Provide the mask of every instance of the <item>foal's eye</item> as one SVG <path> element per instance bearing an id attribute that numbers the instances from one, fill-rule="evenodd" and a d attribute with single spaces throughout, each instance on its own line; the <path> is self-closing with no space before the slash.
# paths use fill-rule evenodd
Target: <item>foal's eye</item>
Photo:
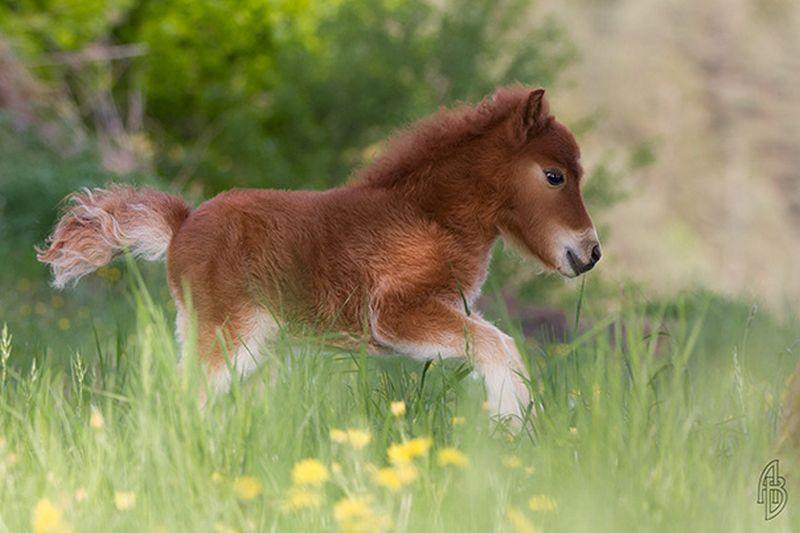
<path id="1" fill-rule="evenodd" d="M 549 185 L 555 187 L 561 186 L 565 181 L 563 173 L 558 169 L 546 169 L 544 172 L 546 178 Z"/>

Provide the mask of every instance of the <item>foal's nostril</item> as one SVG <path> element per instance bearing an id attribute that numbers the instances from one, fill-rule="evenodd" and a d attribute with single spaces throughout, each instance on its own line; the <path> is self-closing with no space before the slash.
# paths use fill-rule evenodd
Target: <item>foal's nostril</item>
<path id="1" fill-rule="evenodd" d="M 591 258 L 594 263 L 598 262 L 602 256 L 600 246 L 596 245 L 592 248 L 591 253 Z"/>

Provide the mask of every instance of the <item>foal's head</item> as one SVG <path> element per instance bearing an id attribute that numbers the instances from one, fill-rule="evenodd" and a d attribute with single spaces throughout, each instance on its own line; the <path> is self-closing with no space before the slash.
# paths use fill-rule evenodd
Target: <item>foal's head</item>
<path id="1" fill-rule="evenodd" d="M 601 249 L 593 223 L 585 208 L 580 188 L 583 170 L 580 164 L 580 151 L 572 133 L 552 116 L 543 89 L 524 89 L 518 87 L 499 90 L 490 106 L 504 99 L 513 109 L 506 120 L 496 129 L 493 145 L 503 152 L 494 165 L 496 171 L 488 178 L 501 196 L 499 204 L 498 227 L 503 234 L 537 257 L 549 268 L 556 270 L 566 277 L 575 277 L 593 268 L 601 256 Z"/>

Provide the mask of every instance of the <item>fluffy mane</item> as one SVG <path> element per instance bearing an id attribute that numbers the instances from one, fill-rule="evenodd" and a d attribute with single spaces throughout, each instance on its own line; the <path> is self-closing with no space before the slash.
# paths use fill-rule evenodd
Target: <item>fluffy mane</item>
<path id="1" fill-rule="evenodd" d="M 470 139 L 483 134 L 495 127 L 523 104 L 530 93 L 530 89 L 519 84 L 498 89 L 493 96 L 484 98 L 478 105 L 460 104 L 450 109 L 445 108 L 398 131 L 390 137 L 381 153 L 374 161 L 358 171 L 353 178 L 353 185 L 388 187 L 395 185 L 403 178 L 421 168 L 427 166 L 455 147 Z"/>

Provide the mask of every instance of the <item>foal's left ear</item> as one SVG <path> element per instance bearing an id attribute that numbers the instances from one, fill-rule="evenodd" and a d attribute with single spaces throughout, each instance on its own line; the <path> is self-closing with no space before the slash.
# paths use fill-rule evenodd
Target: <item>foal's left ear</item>
<path id="1" fill-rule="evenodd" d="M 526 139 L 529 138 L 544 127 L 547 123 L 550 116 L 549 104 L 545 96 L 545 91 L 542 87 L 530 92 L 522 111 L 522 129 Z"/>

